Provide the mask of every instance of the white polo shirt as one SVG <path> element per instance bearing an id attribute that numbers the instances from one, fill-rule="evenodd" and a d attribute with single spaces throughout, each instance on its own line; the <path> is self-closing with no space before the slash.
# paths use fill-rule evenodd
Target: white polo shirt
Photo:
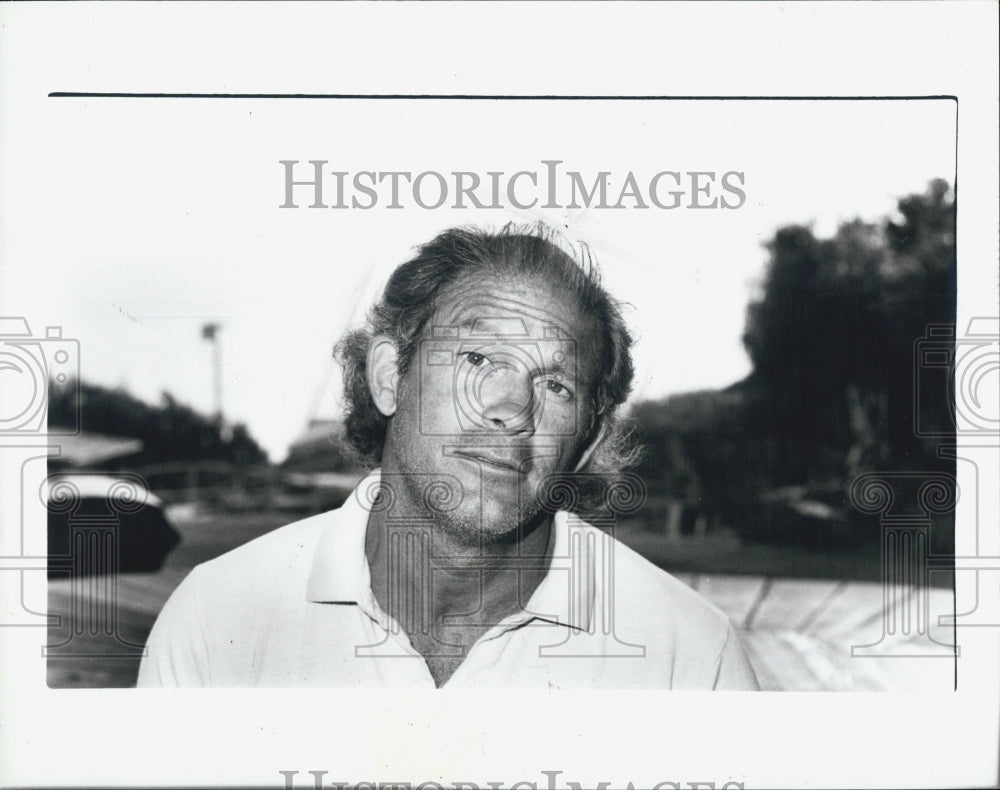
<path id="1" fill-rule="evenodd" d="M 436 686 L 423 657 L 413 649 L 404 630 L 378 606 L 372 591 L 364 545 L 369 513 L 357 491 L 341 508 L 280 528 L 193 569 L 166 603 L 149 636 L 138 679 L 138 686 L 284 687 L 307 686 L 379 688 Z M 444 687 L 448 688 L 559 688 L 758 689 L 754 673 L 727 617 L 691 589 L 599 529 L 564 511 L 553 519 L 554 541 L 550 569 L 522 611 L 505 619 L 480 637 Z M 358 486 L 371 486 L 370 477 Z"/>

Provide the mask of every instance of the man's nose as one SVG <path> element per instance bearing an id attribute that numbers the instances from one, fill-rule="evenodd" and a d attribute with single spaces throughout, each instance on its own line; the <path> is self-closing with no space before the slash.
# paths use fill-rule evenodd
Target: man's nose
<path id="1" fill-rule="evenodd" d="M 504 371 L 491 376 L 484 382 L 480 392 L 482 422 L 485 427 L 512 433 L 533 433 L 535 428 L 535 406 L 533 389 L 530 377 L 513 371 Z"/>

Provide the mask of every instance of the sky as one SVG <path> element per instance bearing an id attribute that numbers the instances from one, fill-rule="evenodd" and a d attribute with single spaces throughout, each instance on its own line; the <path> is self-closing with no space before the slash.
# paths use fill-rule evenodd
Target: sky
<path id="1" fill-rule="evenodd" d="M 41 119 L 28 135 L 4 121 L 2 267 L 0 271 L 1 315 L 26 317 L 36 337 L 53 325 L 80 344 L 80 374 L 88 382 L 120 388 L 154 404 L 165 391 L 204 413 L 213 410 L 212 350 L 200 332 L 206 322 L 220 323 L 224 412 L 228 421 L 243 422 L 276 462 L 310 419 L 338 416 L 340 380 L 330 350 L 347 328 L 359 325 L 393 269 L 436 232 L 457 225 L 543 220 L 592 247 L 610 292 L 627 303 L 625 317 L 637 337 L 635 398 L 659 398 L 673 393 L 727 386 L 751 371 L 740 341 L 747 303 L 758 291 L 767 258 L 762 244 L 783 224 L 810 222 L 821 236 L 853 217 L 873 219 L 892 213 L 898 196 L 923 191 L 931 177 L 955 178 L 955 105 L 950 101 L 469 101 L 39 99 L 35 108 Z M 736 209 L 575 208 L 489 209 L 421 208 L 408 197 L 404 209 L 386 208 L 387 192 L 372 209 L 311 209 L 300 187 L 297 209 L 284 208 L 284 160 L 298 160 L 297 179 L 313 159 L 327 161 L 326 171 L 543 172 L 542 160 L 561 160 L 560 171 L 579 170 L 590 183 L 599 171 L 609 171 L 612 194 L 631 171 L 644 186 L 657 171 L 740 172 L 746 198 Z"/>

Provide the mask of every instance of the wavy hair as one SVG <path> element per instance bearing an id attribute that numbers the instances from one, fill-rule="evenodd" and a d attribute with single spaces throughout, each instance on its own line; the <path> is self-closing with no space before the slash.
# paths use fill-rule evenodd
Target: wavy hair
<path id="1" fill-rule="evenodd" d="M 596 419 L 590 437 L 603 425 L 605 436 L 582 472 L 612 476 L 637 463 L 639 451 L 632 441 L 632 431 L 616 414 L 630 392 L 634 372 L 630 349 L 634 342 L 622 318 L 621 305 L 603 288 L 597 264 L 586 245 L 575 245 L 544 224 L 520 225 L 509 223 L 499 233 L 472 227 L 450 228 L 417 249 L 415 257 L 399 266 L 390 277 L 380 301 L 369 311 L 368 327 L 350 332 L 336 345 L 335 354 L 343 369 L 346 410 L 344 425 L 345 437 L 365 467 L 379 464 L 389 421 L 375 406 L 367 384 L 367 360 L 370 343 L 377 334 L 391 338 L 397 349 L 400 378 L 408 371 L 424 328 L 435 313 L 442 290 L 466 275 L 481 273 L 492 275 L 528 275 L 545 277 L 584 313 L 596 317 L 602 332 L 598 370 L 604 373 L 593 390 Z"/>

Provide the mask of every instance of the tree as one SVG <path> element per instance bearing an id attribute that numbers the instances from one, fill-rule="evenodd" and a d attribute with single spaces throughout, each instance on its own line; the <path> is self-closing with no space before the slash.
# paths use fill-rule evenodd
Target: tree
<path id="1" fill-rule="evenodd" d="M 868 446 L 869 463 L 890 463 L 895 468 L 917 468 L 922 464 L 938 465 L 931 447 L 924 447 L 914 432 L 913 389 L 920 376 L 914 367 L 914 349 L 930 324 L 955 324 L 955 290 L 954 205 L 945 181 L 933 181 L 923 195 L 910 195 L 898 201 L 899 218 L 873 223 L 856 220 L 841 225 L 832 239 L 818 240 L 810 228 L 795 226 L 779 230 L 768 246 L 770 258 L 761 296 L 749 306 L 744 340 L 760 387 L 762 424 L 778 444 L 776 480 L 786 482 L 845 472 L 830 466 L 830 459 L 851 457 L 856 468 L 862 464 L 858 445 Z M 919 399 L 922 422 L 936 425 L 952 424 L 946 392 L 940 389 Z"/>
<path id="2" fill-rule="evenodd" d="M 718 392 L 691 393 L 656 403 L 637 404 L 632 413 L 652 450 L 641 470 L 651 490 L 669 490 L 676 496 L 698 497 L 703 512 L 720 514 L 733 525 L 747 522 L 747 514 L 766 492 L 792 487 L 822 495 L 847 510 L 846 489 L 864 470 L 953 471 L 954 461 L 938 457 L 936 442 L 918 437 L 915 423 L 946 431 L 955 421 L 947 387 L 915 366 L 915 351 L 930 325 L 954 325 L 956 285 L 954 197 L 944 181 L 936 180 L 922 193 L 901 198 L 896 215 L 873 222 L 857 219 L 841 224 L 832 238 L 818 238 L 810 226 L 792 225 L 779 229 L 765 245 L 769 258 L 760 293 L 748 306 L 743 341 L 754 368 L 746 379 Z"/>
<path id="3" fill-rule="evenodd" d="M 122 389 L 111 389 L 81 382 L 79 386 L 81 428 L 85 431 L 142 439 L 143 451 L 136 463 L 147 464 L 172 460 L 218 460 L 241 464 L 267 463 L 267 455 L 242 424 L 234 424 L 229 441 L 222 439 L 216 419 L 199 414 L 167 393 L 163 393 L 160 407 L 142 402 Z M 48 416 L 50 425 L 66 425 L 75 423 L 76 394 L 73 386 L 50 392 Z"/>

